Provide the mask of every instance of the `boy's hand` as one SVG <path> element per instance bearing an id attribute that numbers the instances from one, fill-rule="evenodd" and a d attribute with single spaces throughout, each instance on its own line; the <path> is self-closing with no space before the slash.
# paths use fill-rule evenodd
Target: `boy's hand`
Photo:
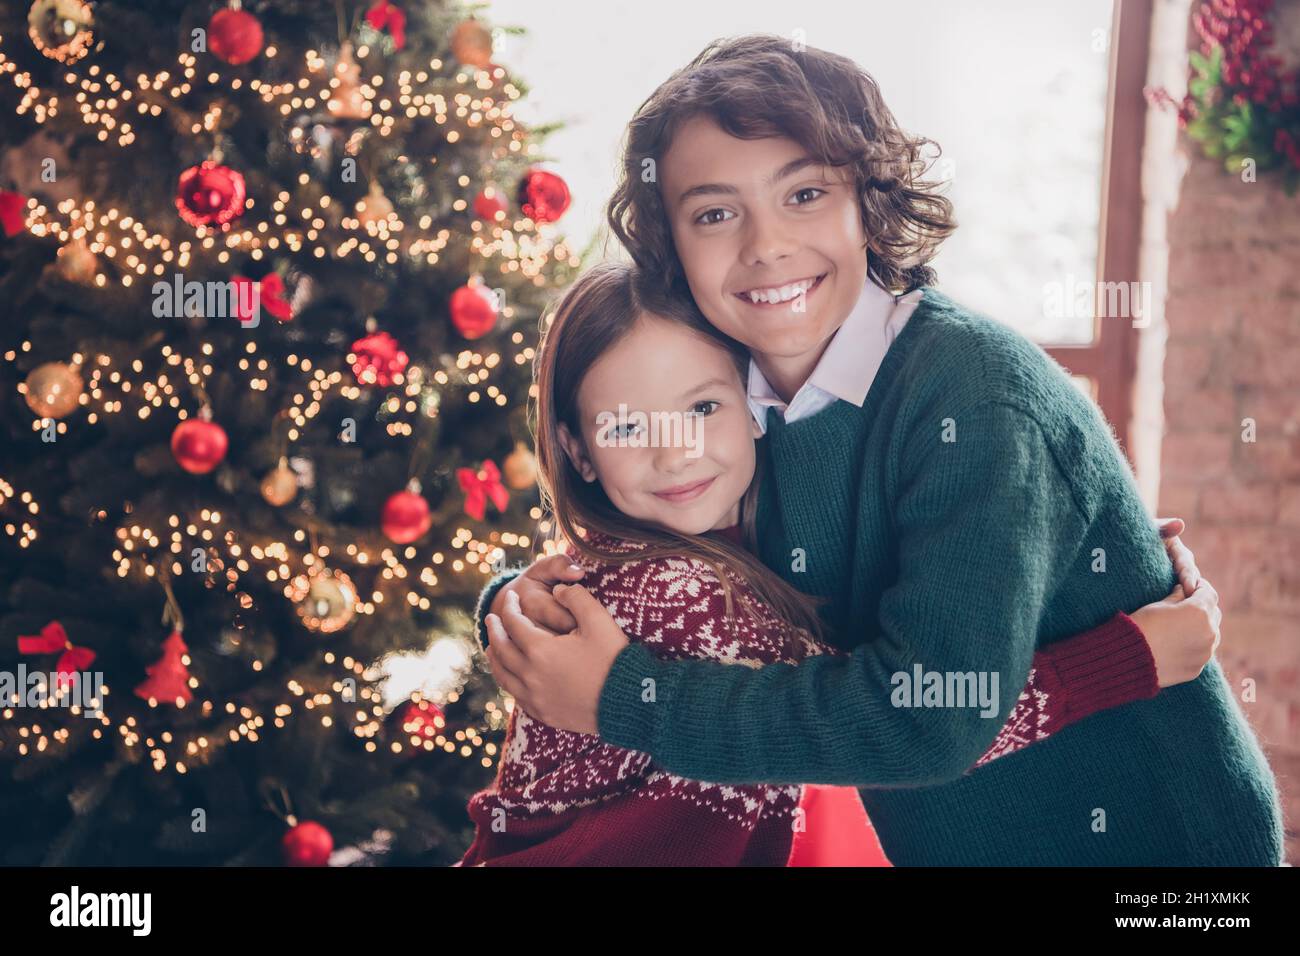
<path id="1" fill-rule="evenodd" d="M 1221 612 L 1216 591 L 1205 578 L 1200 578 L 1199 587 L 1187 598 L 1180 584 L 1167 598 L 1137 610 L 1130 616 L 1144 634 L 1155 661 L 1159 687 L 1163 688 L 1195 679 L 1210 660 L 1220 641 Z"/>
<path id="2" fill-rule="evenodd" d="M 490 611 L 500 619 L 505 607 L 505 600 L 510 592 L 516 593 L 522 613 L 534 623 L 553 633 L 565 633 L 577 627 L 577 623 L 572 614 L 554 598 L 552 590 L 557 584 L 577 582 L 585 572 L 573 563 L 570 556 L 562 553 L 536 559 L 531 566 L 500 589 L 494 597 Z"/>
<path id="3" fill-rule="evenodd" d="M 490 613 L 485 619 L 490 641 L 487 653 L 495 679 L 532 717 L 556 728 L 587 734 L 598 734 L 597 714 L 601 690 L 619 652 L 630 642 L 606 609 L 583 586 L 559 584 L 554 589 L 556 600 L 576 619 L 577 628 L 561 635 L 537 626 L 522 613 L 518 594 L 506 595 L 502 614 Z"/>

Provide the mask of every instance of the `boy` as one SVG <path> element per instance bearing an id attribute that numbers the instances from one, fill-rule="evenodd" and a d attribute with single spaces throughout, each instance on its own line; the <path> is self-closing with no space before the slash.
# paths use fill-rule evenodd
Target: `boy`
<path id="1" fill-rule="evenodd" d="M 849 60 L 772 37 L 750 36 L 712 46 L 650 96 L 631 123 L 622 182 L 610 206 L 611 224 L 639 265 L 691 294 L 711 323 L 751 349 L 750 406 L 767 435 L 759 537 L 764 562 L 802 590 L 829 598 L 826 619 L 852 656 L 749 669 L 695 661 L 659 661 L 626 636 L 582 587 L 557 586 L 558 607 L 539 598 L 542 587 L 578 578 L 549 558 L 503 588 L 493 581 L 480 603 L 497 680 L 540 720 L 646 753 L 671 772 L 705 781 L 856 783 L 888 856 L 895 864 L 1276 865 L 1282 856 L 1280 811 L 1272 774 L 1215 661 L 1196 680 L 1148 700 L 1112 709 L 1006 760 L 967 772 L 1016 702 L 1004 694 L 991 715 L 942 694 L 900 695 L 903 684 L 951 689 L 967 678 L 1010 689 L 1024 685 L 1033 649 L 1160 598 L 1173 586 L 1171 568 L 1117 447 L 1100 416 L 1040 349 L 940 294 L 925 263 L 953 227 L 948 203 L 920 181 L 922 144 L 901 132 L 871 79 Z M 532 622 L 521 613 L 520 594 L 529 595 Z"/>

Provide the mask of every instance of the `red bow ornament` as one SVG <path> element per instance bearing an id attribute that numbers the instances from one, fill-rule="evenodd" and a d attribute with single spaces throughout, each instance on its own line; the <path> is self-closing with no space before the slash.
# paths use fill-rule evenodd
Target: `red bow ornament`
<path id="1" fill-rule="evenodd" d="M 499 469 L 493 461 L 485 460 L 480 469 L 463 468 L 457 469 L 457 477 L 465 496 L 464 512 L 479 522 L 484 519 L 486 501 L 490 498 L 500 512 L 504 512 L 508 502 L 508 492 L 502 483 Z"/>
<path id="2" fill-rule="evenodd" d="M 58 687 L 64 690 L 71 681 L 73 673 L 88 668 L 96 656 L 94 651 L 84 647 L 77 647 L 71 643 L 62 625 L 56 621 L 52 621 L 41 630 L 39 635 L 18 636 L 18 651 L 23 654 L 46 654 L 62 651 L 56 666 Z"/>

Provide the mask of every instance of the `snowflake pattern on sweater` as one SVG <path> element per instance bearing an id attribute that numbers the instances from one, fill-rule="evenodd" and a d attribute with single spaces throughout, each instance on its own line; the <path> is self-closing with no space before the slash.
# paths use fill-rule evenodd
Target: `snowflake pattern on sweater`
<path id="1" fill-rule="evenodd" d="M 736 613 L 728 621 L 724 589 L 709 565 L 691 557 L 601 563 L 580 555 L 574 561 L 586 572 L 582 582 L 628 635 L 633 635 L 664 659 L 698 658 L 755 667 L 778 662 L 792 663 L 810 654 L 832 652 L 830 648 L 812 639 L 806 630 L 794 628 L 767 610 L 741 578 L 726 569 L 734 594 Z M 709 809 L 742 826 L 751 827 L 767 815 L 792 815 L 800 794 L 799 786 L 733 786 L 686 779 L 656 768 L 647 754 L 607 745 L 597 736 L 556 729 L 536 721 L 518 706 L 511 712 L 506 743 L 495 786 L 473 797 L 479 805 L 490 803 L 511 815 L 558 814 L 627 793 L 650 799 L 680 799 Z M 591 544 L 614 553 L 630 554 L 643 549 L 643 545 L 592 535 Z M 752 620 L 741 608 L 740 595 L 748 598 L 756 614 Z"/>

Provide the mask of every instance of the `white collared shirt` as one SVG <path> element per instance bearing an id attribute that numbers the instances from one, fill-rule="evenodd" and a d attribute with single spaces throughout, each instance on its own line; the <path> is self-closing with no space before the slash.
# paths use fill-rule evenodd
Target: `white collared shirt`
<path id="1" fill-rule="evenodd" d="M 920 288 L 898 298 L 875 284 L 869 277 L 859 298 L 849 315 L 830 341 L 813 371 L 788 405 L 782 400 L 751 357 L 748 379 L 748 405 L 762 432 L 766 431 L 767 408 L 774 405 L 787 423 L 811 416 L 840 398 L 861 407 L 887 351 L 923 297 Z"/>

